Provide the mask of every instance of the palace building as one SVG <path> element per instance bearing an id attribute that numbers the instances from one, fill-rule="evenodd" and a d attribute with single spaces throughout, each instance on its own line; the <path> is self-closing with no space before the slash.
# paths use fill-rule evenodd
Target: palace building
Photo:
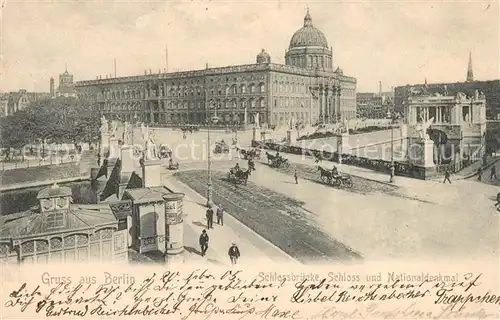
<path id="1" fill-rule="evenodd" d="M 252 124 L 257 119 L 260 124 L 275 125 L 287 125 L 292 121 L 312 124 L 320 122 L 327 123 L 356 117 L 356 79 L 344 74 L 340 67 L 335 67 L 332 50 L 324 34 L 313 25 L 311 15 L 307 12 L 303 25 L 291 38 L 289 47 L 285 55 L 285 65 L 272 63 L 270 56 L 264 49 L 257 55 L 255 63 L 251 64 L 212 68 L 174 73 L 159 72 L 155 74 L 150 71 L 143 75 L 82 81 L 76 83 L 76 88 L 80 96 L 90 101 L 98 111 L 110 119 L 120 119 L 124 121 L 131 121 L 135 118 L 153 125 L 197 124 L 202 123 L 216 114 L 222 124 Z"/>
<path id="2" fill-rule="evenodd" d="M 474 77 L 471 54 L 469 55 L 469 59 L 467 67 L 466 77 L 464 82 L 448 83 L 429 83 L 400 86 L 396 87 L 394 91 L 394 103 L 395 111 L 399 112 L 403 112 L 405 108 L 404 103 L 408 98 L 416 92 L 421 92 L 424 90 L 430 94 L 441 93 L 445 91 L 450 95 L 455 95 L 462 92 L 468 96 L 473 96 L 476 90 L 483 92 L 486 100 L 486 117 L 493 119 L 500 115 L 500 80 L 479 81 L 474 79 Z"/>

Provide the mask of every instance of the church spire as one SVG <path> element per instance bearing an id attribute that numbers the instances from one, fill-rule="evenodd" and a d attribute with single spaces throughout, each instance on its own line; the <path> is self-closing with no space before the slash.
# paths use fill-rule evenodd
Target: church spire
<path id="1" fill-rule="evenodd" d="M 473 69 L 472 62 L 472 58 L 471 53 L 470 51 L 469 56 L 468 66 L 466 82 L 470 82 L 474 81 Z"/>

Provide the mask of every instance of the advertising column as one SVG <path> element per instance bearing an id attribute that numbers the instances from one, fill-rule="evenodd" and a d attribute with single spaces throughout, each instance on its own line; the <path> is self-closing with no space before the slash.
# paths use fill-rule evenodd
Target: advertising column
<path id="1" fill-rule="evenodd" d="M 165 221 L 166 241 L 166 245 L 165 247 L 167 255 L 175 255 L 180 253 L 184 250 L 183 241 L 183 199 L 185 195 L 182 193 L 174 193 L 170 194 L 163 195 L 163 197 L 165 204 Z"/>

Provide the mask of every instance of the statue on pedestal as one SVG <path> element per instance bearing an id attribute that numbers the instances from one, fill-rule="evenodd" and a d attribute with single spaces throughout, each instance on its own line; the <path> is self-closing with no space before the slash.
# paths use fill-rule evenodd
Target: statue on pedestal
<path id="1" fill-rule="evenodd" d="M 124 125 L 123 140 L 124 144 L 128 144 L 131 143 L 132 130 L 134 130 L 129 122 L 125 122 Z"/>
<path id="2" fill-rule="evenodd" d="M 101 120 L 101 125 L 100 130 L 101 134 L 103 134 L 108 133 L 109 129 L 108 122 L 104 115 L 102 115 Z"/>
<path id="3" fill-rule="evenodd" d="M 346 133 L 349 134 L 349 123 L 347 119 L 348 118 L 344 118 L 344 128 Z"/>
<path id="4" fill-rule="evenodd" d="M 114 138 L 116 137 L 116 134 L 118 126 L 118 122 L 116 121 L 112 121 L 112 128 L 110 136 Z"/>
<path id="5" fill-rule="evenodd" d="M 157 145 L 156 144 L 154 139 L 154 135 L 155 136 L 154 131 L 147 135 L 149 135 L 149 138 L 147 142 L 146 143 L 146 151 L 147 149 L 146 155 L 148 160 L 151 160 L 158 159 L 159 154 Z"/>
<path id="6" fill-rule="evenodd" d="M 256 128 L 260 128 L 260 122 L 259 117 L 260 117 L 258 112 L 254 114 L 254 124 Z"/>

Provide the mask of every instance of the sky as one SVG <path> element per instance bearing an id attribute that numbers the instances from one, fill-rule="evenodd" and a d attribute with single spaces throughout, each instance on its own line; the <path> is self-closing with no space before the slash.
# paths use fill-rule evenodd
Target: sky
<path id="1" fill-rule="evenodd" d="M 284 63 L 285 51 L 294 32 L 302 27 L 306 8 L 309 7 L 314 26 L 322 30 L 334 52 L 334 65 L 342 68 L 345 74 L 357 78 L 357 92 L 377 92 L 379 80 L 384 91 L 389 91 L 394 86 L 423 82 L 426 77 L 429 83 L 465 81 L 468 58 L 471 51 L 475 78 L 479 80 L 500 79 L 499 1 L 363 1 L 258 1 L 147 1 L 76 0 L 28 1 L 0 0 L 2 7 L 0 19 L 0 92 L 16 91 L 22 88 L 29 91 L 49 92 L 49 79 L 54 76 L 57 86 L 59 74 L 66 69 L 75 76 L 75 81 L 96 79 L 98 75 L 114 74 L 114 58 L 117 66 L 117 76 L 139 75 L 150 69 L 155 72 L 166 67 L 166 47 L 168 47 L 168 71 L 203 69 L 207 62 L 211 67 L 255 63 L 256 54 L 265 48 L 274 63 Z"/>

